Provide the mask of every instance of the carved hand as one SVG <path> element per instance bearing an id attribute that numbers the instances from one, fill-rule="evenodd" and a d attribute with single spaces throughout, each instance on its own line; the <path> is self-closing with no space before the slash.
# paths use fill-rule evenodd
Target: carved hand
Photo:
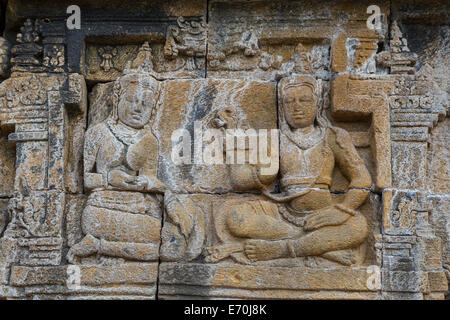
<path id="1" fill-rule="evenodd" d="M 156 177 L 152 177 L 150 178 L 146 178 L 148 182 L 146 186 L 146 190 L 149 191 L 163 193 L 167 189 L 166 185 L 157 178 Z"/>
<path id="2" fill-rule="evenodd" d="M 150 179 L 145 176 L 137 176 L 136 179 L 135 183 L 136 187 L 140 190 L 144 190 L 148 189 L 148 187 Z"/>
<path id="3" fill-rule="evenodd" d="M 108 182 L 111 186 L 125 190 L 140 191 L 144 190 L 148 183 L 147 177 L 144 179 L 141 177 L 132 176 L 120 170 L 111 170 L 108 175 Z"/>
<path id="4" fill-rule="evenodd" d="M 317 229 L 326 226 L 333 226 L 340 225 L 347 221 L 351 216 L 351 215 L 336 208 L 332 206 L 318 210 L 306 218 L 304 228 L 305 231 L 309 231 Z"/>

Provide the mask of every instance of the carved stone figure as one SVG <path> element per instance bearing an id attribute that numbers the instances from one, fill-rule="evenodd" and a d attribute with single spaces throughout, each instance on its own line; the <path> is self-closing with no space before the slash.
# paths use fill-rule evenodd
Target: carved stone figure
<path id="1" fill-rule="evenodd" d="M 364 163 L 353 145 L 349 135 L 345 130 L 331 126 L 324 114 L 320 81 L 308 76 L 293 76 L 283 79 L 279 85 L 281 138 L 280 170 L 282 194 L 271 194 L 255 173 L 256 182 L 265 196 L 277 203 L 260 200 L 239 204 L 225 217 L 217 218 L 220 233 L 230 233 L 227 237 L 229 242 L 217 247 L 209 248 L 211 262 L 220 260 L 232 253 L 241 252 L 246 255 L 237 259 L 241 261 L 257 261 L 291 257 L 320 256 L 348 266 L 356 262 L 352 249 L 358 246 L 364 241 L 368 234 L 366 220 L 357 210 L 366 200 L 371 183 L 371 177 Z M 349 188 L 342 203 L 335 203 L 330 192 L 332 173 L 336 164 L 350 183 Z"/>
<path id="2" fill-rule="evenodd" d="M 82 241 L 71 248 L 68 254 L 68 261 L 74 261 L 76 257 L 85 257 L 96 253 L 101 255 L 125 258 L 126 259 L 148 261 L 157 259 L 160 239 L 161 215 L 160 198 L 154 193 L 161 193 L 164 189 L 164 185 L 157 177 L 158 143 L 152 132 L 150 119 L 158 99 L 159 91 L 158 81 L 145 73 L 130 73 L 115 81 L 112 113 L 106 120 L 90 128 L 87 132 L 85 138 L 84 158 L 85 188 L 89 193 L 87 205 L 82 214 L 82 229 L 86 236 Z"/>

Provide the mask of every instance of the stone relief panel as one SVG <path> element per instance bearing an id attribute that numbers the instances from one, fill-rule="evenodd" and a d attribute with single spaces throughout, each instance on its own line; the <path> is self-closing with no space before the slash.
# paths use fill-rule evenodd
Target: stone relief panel
<path id="1" fill-rule="evenodd" d="M 357 210 L 367 199 L 372 179 L 364 161 L 356 150 L 349 133 L 332 125 L 327 114 L 326 83 L 311 76 L 294 76 L 282 79 L 278 85 L 278 102 L 274 83 L 262 81 L 226 80 L 155 80 L 150 54 L 141 59 L 138 55 L 121 76 L 113 83 L 99 84 L 92 90 L 89 127 L 85 137 L 84 160 L 84 184 L 88 197 L 71 202 L 79 217 L 70 214 L 71 233 L 79 234 L 72 241 L 67 257 L 70 262 L 93 264 L 128 263 L 135 261 L 171 261 L 209 264 L 236 263 L 240 265 L 260 264 L 264 266 L 322 268 L 322 267 L 360 265 L 374 259 L 373 234 L 378 228 L 374 215 L 377 198 L 372 196 L 363 213 Z M 280 169 L 281 180 L 276 179 L 278 169 L 269 176 L 262 176 L 258 165 L 225 165 L 227 146 L 222 150 L 221 161 L 216 165 L 195 162 L 195 141 L 189 141 L 189 158 L 194 164 L 174 164 L 172 152 L 178 142 L 170 135 L 178 129 L 182 129 L 195 139 L 197 130 L 203 132 L 207 129 L 222 130 L 240 128 L 272 129 L 281 127 L 280 147 L 280 157 L 275 159 Z M 126 114 L 132 114 L 148 86 L 150 100 L 144 122 L 137 126 L 126 120 Z M 130 167 L 137 155 L 127 154 L 135 149 L 145 153 L 145 162 L 153 158 L 153 183 L 151 177 L 139 174 L 143 169 Z M 343 190 L 349 189 L 349 196 L 329 192 L 332 183 L 335 161 L 343 179 L 349 181 Z M 154 229 L 155 239 L 129 239 L 131 230 L 136 231 L 137 225 L 142 226 L 142 236 Z M 335 243 L 336 248 L 321 248 L 318 237 L 322 232 L 324 237 L 341 237 L 342 243 L 335 239 L 323 243 Z M 151 206 L 151 192 L 164 192 L 164 202 L 159 196 Z M 311 243 L 318 244 L 314 252 L 302 252 L 302 247 L 311 247 Z M 311 103 L 308 112 L 297 108 L 304 101 Z M 153 137 L 153 142 L 144 143 L 146 132 Z M 164 226 L 161 231 L 162 203 L 165 211 Z M 337 230 L 339 226 L 351 230 L 347 235 Z M 235 191 L 248 194 L 213 195 Z M 104 159 L 117 146 L 118 154 Z M 281 190 L 281 194 L 273 193 L 275 184 Z M 342 217 L 339 221 L 329 220 L 331 216 Z M 206 146 L 212 142 L 200 136 Z M 158 252 L 160 232 L 162 244 Z M 148 48 L 146 42 L 140 50 Z M 146 189 L 153 184 L 155 189 Z M 133 223 L 136 218 L 143 220 Z"/>
<path id="2" fill-rule="evenodd" d="M 113 110 L 107 119 L 94 126 L 90 127 L 85 136 L 84 159 L 84 187 L 88 194 L 87 204 L 82 213 L 82 229 L 86 236 L 81 242 L 71 248 L 68 254 L 69 261 L 73 262 L 76 257 L 90 256 L 95 253 L 103 255 L 142 261 L 153 261 L 157 259 L 161 214 L 160 202 L 156 194 L 163 191 L 164 185 L 157 177 L 158 143 L 148 124 L 159 95 L 158 81 L 135 72 L 118 78 L 114 85 Z M 137 225 L 142 227 L 142 231 L 136 230 Z M 148 152 L 152 152 L 153 156 L 148 158 Z"/>
<path id="3" fill-rule="evenodd" d="M 379 30 L 367 29 L 367 3 L 342 2 L 330 5 L 292 1 L 211 1 L 194 1 L 185 11 L 183 2 L 139 4 L 143 15 L 132 16 L 124 6 L 121 18 L 109 25 L 110 16 L 91 4 L 82 32 L 67 31 L 58 19 L 46 19 L 23 8 L 23 17 L 15 16 L 15 0 L 8 10 L 11 21 L 22 22 L 22 28 L 7 27 L 0 41 L 0 289 L 0 296 L 23 299 L 140 298 L 274 298 L 443 299 L 450 278 L 448 256 L 448 157 L 445 145 L 448 103 L 442 81 L 428 63 L 422 64 L 410 47 L 400 15 L 391 16 L 392 2 L 377 1 L 382 13 Z M 376 285 L 369 284 L 376 270 Z M 75 271 L 79 282 L 71 283 Z"/>
<path id="4" fill-rule="evenodd" d="M 371 175 L 354 146 L 348 131 L 332 126 L 327 117 L 322 92 L 322 82 L 310 76 L 292 76 L 281 80 L 278 85 L 278 126 L 281 130 L 280 135 L 279 178 L 278 182 L 280 193 L 273 193 L 270 186 L 276 180 L 277 172 L 269 176 L 260 176 L 258 166 L 246 165 L 248 170 L 242 170 L 245 165 L 237 166 L 231 165 L 229 174 L 234 191 L 249 192 L 258 190 L 261 195 L 197 195 L 190 197 L 186 195 L 165 194 L 166 214 L 162 236 L 161 259 L 165 261 L 178 261 L 178 265 L 162 262 L 163 274 L 181 273 L 185 270 L 209 265 L 208 270 L 220 271 L 225 274 L 230 270 L 230 278 L 234 272 L 244 273 L 248 266 L 259 266 L 259 271 L 268 282 L 268 289 L 277 287 L 278 281 L 270 275 L 278 267 L 317 269 L 326 268 L 331 266 L 339 268 L 375 263 L 375 252 L 368 253 L 374 245 L 373 233 L 379 234 L 376 216 L 377 199 L 373 196 L 361 213 L 358 209 L 367 199 L 372 182 Z M 160 290 L 169 296 L 176 294 L 176 285 L 186 285 L 179 293 L 189 292 L 189 285 L 205 285 L 201 279 L 193 276 L 189 279 L 163 280 Z M 347 194 L 338 195 L 330 192 L 335 164 L 349 181 Z M 237 288 L 250 289 L 246 284 L 234 283 Z M 308 109 L 302 108 L 308 103 Z M 370 232 L 371 241 L 367 241 Z"/>

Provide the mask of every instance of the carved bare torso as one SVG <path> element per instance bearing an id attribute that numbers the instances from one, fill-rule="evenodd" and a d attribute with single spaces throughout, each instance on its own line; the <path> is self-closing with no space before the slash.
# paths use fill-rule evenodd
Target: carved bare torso
<path id="1" fill-rule="evenodd" d="M 98 136 L 98 142 L 92 146 L 97 155 L 95 162 L 97 173 L 106 174 L 112 170 L 120 170 L 130 175 L 136 176 L 143 171 L 147 173 L 151 171 L 157 172 L 157 153 L 158 147 L 156 138 L 151 134 L 150 130 L 135 130 L 119 124 L 113 124 L 111 120 L 98 125 L 95 131 Z M 152 150 L 157 152 L 148 152 L 148 150 Z"/>

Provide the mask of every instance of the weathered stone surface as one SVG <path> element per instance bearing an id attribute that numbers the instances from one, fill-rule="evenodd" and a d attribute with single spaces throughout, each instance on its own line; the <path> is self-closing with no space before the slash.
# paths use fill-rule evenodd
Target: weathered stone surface
<path id="1" fill-rule="evenodd" d="M 391 166 L 390 161 L 391 149 L 389 135 L 389 107 L 387 97 L 392 90 L 392 85 L 390 81 L 385 79 L 361 79 L 357 76 L 341 75 L 332 83 L 332 111 L 338 119 L 346 120 L 371 117 L 371 125 L 369 131 L 371 141 L 370 145 L 373 153 L 376 173 L 375 180 L 375 187 L 380 188 L 390 187 L 391 183 Z"/>
<path id="2" fill-rule="evenodd" d="M 450 246 L 448 120 L 448 4 L 444 1 L 331 1 L 324 3 L 299 0 L 265 1 L 194 0 L 190 1 L 81 1 L 81 28 L 69 29 L 64 14 L 73 1 L 0 0 L 0 299 L 172 299 L 176 298 L 317 299 L 445 299 L 450 278 Z"/>
<path id="3" fill-rule="evenodd" d="M 261 298 L 281 299 L 298 298 L 309 299 L 320 298 L 316 291 L 325 291 L 324 298 L 337 299 L 345 297 L 366 298 L 376 298 L 377 293 L 368 291 L 366 285 L 369 274 L 365 268 L 339 268 L 324 270 L 306 268 L 276 267 L 232 266 L 191 264 L 187 265 L 163 264 L 160 271 L 161 291 L 161 296 L 166 299 L 181 297 L 195 297 L 207 295 L 213 298 Z"/>
<path id="4" fill-rule="evenodd" d="M 0 37 L 0 78 L 4 78 L 8 75 L 9 69 L 9 49 L 10 51 L 9 43 L 2 37 Z"/>
<path id="5" fill-rule="evenodd" d="M 205 153 L 200 161 L 196 161 L 194 139 L 203 139 L 204 149 L 210 142 L 207 136 L 195 138 L 196 131 L 211 129 L 231 129 L 235 126 L 245 126 L 255 129 L 277 129 L 276 110 L 276 94 L 275 83 L 259 81 L 206 79 L 202 80 L 178 80 L 164 81 L 161 91 L 159 109 L 154 122 L 153 128 L 160 143 L 160 166 L 161 178 L 173 192 L 209 192 L 224 193 L 232 190 L 229 172 L 229 167 L 226 163 L 225 153 L 223 157 L 223 164 L 212 164 L 205 163 Z M 177 165 L 171 160 L 173 147 L 172 134 L 176 129 L 185 129 L 192 138 L 192 164 Z M 214 123 L 219 120 L 230 122 L 225 126 L 219 127 Z"/>
<path id="6" fill-rule="evenodd" d="M 429 155 L 429 159 L 427 165 L 429 169 L 428 177 L 429 177 L 427 185 L 430 192 L 441 194 L 447 193 L 450 188 L 450 181 L 448 180 L 450 168 L 450 151 L 448 143 L 450 136 L 450 121 L 447 119 L 439 124 L 433 131 L 431 135 L 431 143 Z"/>
<path id="7" fill-rule="evenodd" d="M 0 155 L 0 175 L 2 183 L 0 187 L 0 193 L 4 197 L 9 195 L 13 190 L 15 171 L 15 149 L 12 143 L 8 141 L 7 137 L 2 135 L 0 139 L 0 150 L 1 148 Z"/>

